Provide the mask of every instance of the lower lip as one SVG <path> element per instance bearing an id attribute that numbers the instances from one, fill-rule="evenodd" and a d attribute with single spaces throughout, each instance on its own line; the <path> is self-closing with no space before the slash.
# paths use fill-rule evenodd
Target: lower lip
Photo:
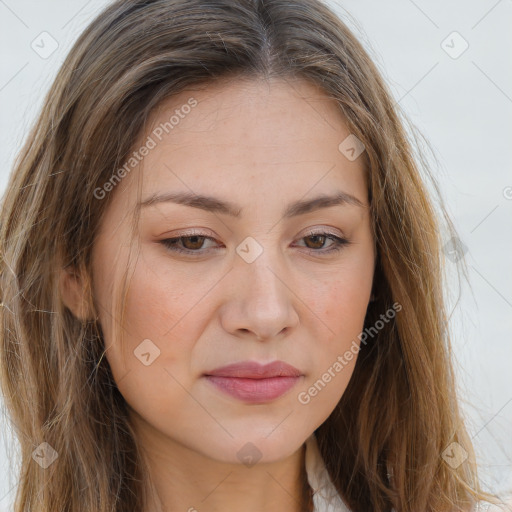
<path id="1" fill-rule="evenodd" d="M 299 381 L 300 377 L 277 377 L 258 379 L 227 377 L 213 376 L 205 376 L 209 382 L 225 393 L 243 401 L 253 403 L 263 403 L 271 401 L 278 398 L 288 391 Z"/>

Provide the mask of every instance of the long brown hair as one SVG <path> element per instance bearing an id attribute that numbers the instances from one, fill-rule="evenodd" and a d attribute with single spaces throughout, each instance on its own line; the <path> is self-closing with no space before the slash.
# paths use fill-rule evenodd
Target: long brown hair
<path id="1" fill-rule="evenodd" d="M 67 511 L 72 512 L 130 512 L 144 510 L 146 468 L 128 420 L 126 405 L 116 386 L 104 354 L 103 335 L 91 293 L 84 299 L 93 320 L 79 320 L 64 306 L 59 287 L 60 269 L 68 268 L 92 281 L 91 252 L 100 221 L 112 194 L 100 200 L 95 193 L 126 162 L 148 116 L 161 101 L 185 89 L 236 77 L 307 79 L 336 101 L 350 129 L 364 144 L 372 222 L 378 253 L 374 282 L 375 301 L 369 304 L 365 326 L 371 326 L 397 301 L 403 310 L 361 349 L 350 384 L 330 417 L 317 429 L 316 436 L 330 476 L 343 499 L 353 511 L 408 512 L 468 510 L 477 499 L 492 497 L 480 490 L 473 450 L 458 404 L 443 295 L 442 217 L 453 236 L 455 232 L 440 200 L 437 212 L 421 173 L 435 184 L 435 179 L 405 131 L 403 115 L 366 51 L 346 26 L 327 6 L 315 0 L 118 0 L 101 13 L 81 35 L 64 62 L 44 102 L 44 106 L 17 159 L 3 199 L 0 219 L 2 323 L 0 345 L 0 376 L 6 407 L 20 446 L 20 464 L 15 512 Z M 31 455 L 45 441 L 58 453 L 58 462 L 42 470 Z M 451 442 L 458 442 L 470 457 L 454 469 L 441 456 Z"/>

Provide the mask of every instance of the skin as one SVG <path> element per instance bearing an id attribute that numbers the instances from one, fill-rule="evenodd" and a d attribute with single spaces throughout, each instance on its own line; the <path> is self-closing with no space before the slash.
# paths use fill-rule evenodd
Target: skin
<path id="1" fill-rule="evenodd" d="M 375 258 L 363 158 L 349 161 L 337 148 L 350 133 L 335 102 L 312 84 L 300 80 L 236 80 L 215 83 L 201 90 L 185 91 L 159 105 L 134 148 L 140 147 L 155 128 L 192 97 L 199 102 L 115 189 L 93 249 L 93 291 L 107 348 L 106 355 L 118 387 L 129 405 L 131 422 L 148 461 L 153 487 L 147 511 L 299 511 L 305 440 L 327 419 L 346 389 L 356 361 L 356 356 L 306 405 L 298 400 L 299 393 L 311 387 L 356 340 L 362 330 L 373 281 Z M 247 404 L 219 391 L 202 376 L 206 371 L 246 359 L 264 363 L 281 359 L 304 373 L 295 387 L 270 403 Z M 131 233 L 130 216 L 137 201 L 163 192 L 189 192 L 214 196 L 237 204 L 242 211 L 239 218 L 164 201 L 142 209 L 137 234 L 139 253 L 130 264 L 133 272 L 127 298 L 121 341 L 115 333 L 121 319 L 115 318 L 113 297 L 128 266 Z M 294 201 L 308 199 L 337 190 L 354 195 L 365 207 L 348 204 L 332 206 L 290 218 L 283 218 L 284 207 Z M 66 274 L 62 291 L 68 306 L 80 317 L 79 299 L 84 289 L 83 281 Z M 165 247 L 160 241 L 185 235 L 191 227 L 205 240 L 182 239 L 177 246 L 198 252 L 199 256 L 178 254 Z M 159 347 L 160 356 L 146 367 L 133 353 L 145 338 Z M 264 250 L 251 264 L 238 255 L 235 249 L 250 235 Z M 256 446 L 262 458 L 249 468 L 236 454 L 248 442 Z M 315 239 L 310 231 L 329 232 L 352 242 L 338 252 L 326 253 L 335 243 L 329 238 Z M 138 199 L 138 182 L 142 188 Z"/>

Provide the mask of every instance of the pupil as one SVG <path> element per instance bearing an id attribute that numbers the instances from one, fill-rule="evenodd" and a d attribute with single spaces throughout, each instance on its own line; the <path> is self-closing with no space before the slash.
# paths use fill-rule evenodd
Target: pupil
<path id="1" fill-rule="evenodd" d="M 325 236 L 323 235 L 312 235 L 306 238 L 315 239 L 319 239 L 321 240 L 319 246 L 321 247 L 323 244 L 325 240 Z M 316 248 L 318 248 L 317 246 Z"/>
<path id="2" fill-rule="evenodd" d="M 188 248 L 196 249 L 200 248 L 202 244 L 202 241 L 199 241 L 199 240 L 204 237 L 196 236 L 190 236 L 184 238 L 185 241 L 190 240 L 192 241 L 192 247 L 190 247 Z"/>

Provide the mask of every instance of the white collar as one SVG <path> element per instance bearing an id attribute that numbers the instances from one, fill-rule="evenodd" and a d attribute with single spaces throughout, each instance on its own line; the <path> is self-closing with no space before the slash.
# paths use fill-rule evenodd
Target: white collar
<path id="1" fill-rule="evenodd" d="M 340 497 L 330 478 L 321 455 L 314 432 L 306 441 L 305 462 L 305 468 L 309 484 L 313 490 L 314 494 L 313 493 L 314 512 L 350 512 Z"/>

